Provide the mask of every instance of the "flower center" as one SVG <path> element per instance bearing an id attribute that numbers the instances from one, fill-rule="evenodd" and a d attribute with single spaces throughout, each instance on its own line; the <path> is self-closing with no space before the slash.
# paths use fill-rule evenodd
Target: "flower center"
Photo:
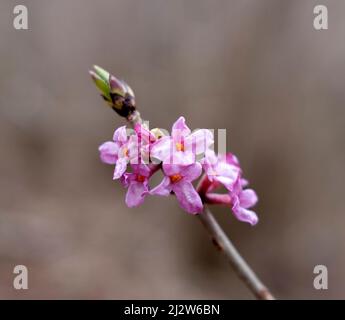
<path id="1" fill-rule="evenodd" d="M 185 151 L 184 143 L 176 143 L 176 147 L 177 151 Z"/>
<path id="2" fill-rule="evenodd" d="M 145 181 L 145 177 L 139 174 L 137 174 L 136 180 L 139 182 L 143 183 Z"/>
<path id="3" fill-rule="evenodd" d="M 123 155 L 127 157 L 129 156 L 129 149 L 126 147 L 124 147 L 123 151 Z"/>
<path id="4" fill-rule="evenodd" d="M 175 183 L 181 180 L 182 178 L 183 177 L 179 174 L 175 174 L 175 175 L 170 176 L 170 181 L 173 183 Z"/>

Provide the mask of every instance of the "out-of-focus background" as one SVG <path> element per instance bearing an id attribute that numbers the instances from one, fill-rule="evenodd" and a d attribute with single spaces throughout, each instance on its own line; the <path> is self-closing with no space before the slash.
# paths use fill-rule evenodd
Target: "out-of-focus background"
<path id="1" fill-rule="evenodd" d="M 15 1 L 0 1 L 0 147 L 0 298 L 189 298 L 240 298 L 252 298 L 251 294 L 212 245 L 198 220 L 180 210 L 175 198 L 148 198 L 143 206 L 129 210 L 124 203 L 125 190 L 112 179 L 112 167 L 102 164 L 98 158 L 98 145 L 112 137 L 113 130 L 125 122 L 104 105 L 86 71 L 94 64 L 98 64 L 125 80 L 134 88 L 141 113 L 153 127 L 169 128 L 180 115 L 184 115 L 190 127 L 226 128 L 228 149 L 237 154 L 252 187 L 258 191 L 260 201 L 256 208 L 260 221 L 255 228 L 235 220 L 227 208 L 214 209 L 216 216 L 248 262 L 278 298 L 345 298 L 345 205 L 344 201 L 345 73 L 345 1 L 321 1 L 329 9 L 329 30 L 316 32 L 313 26 L 315 0 L 194 1 L 68 0 L 52 1 L 24 0 L 29 12 L 29 30 L 14 30 L 13 23 Z M 21 263 L 29 268 L 29 290 L 16 291 L 13 287 L 13 267 Z M 327 265 L 329 274 L 329 289 L 318 291 L 313 288 L 314 265 Z"/>

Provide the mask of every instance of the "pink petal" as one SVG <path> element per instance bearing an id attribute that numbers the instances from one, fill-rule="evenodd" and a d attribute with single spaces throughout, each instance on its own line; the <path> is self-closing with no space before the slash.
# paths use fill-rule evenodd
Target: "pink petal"
<path id="1" fill-rule="evenodd" d="M 162 167 L 163 171 L 165 175 L 170 176 L 180 173 L 181 167 L 180 165 L 168 164 L 163 164 Z"/>
<path id="2" fill-rule="evenodd" d="M 120 177 L 120 181 L 122 185 L 126 188 L 128 188 L 129 184 L 135 179 L 136 175 L 137 174 L 129 173 L 125 173 Z"/>
<path id="3" fill-rule="evenodd" d="M 127 140 L 127 135 L 126 126 L 121 126 L 114 132 L 113 139 L 116 142 L 125 143 Z"/>
<path id="4" fill-rule="evenodd" d="M 233 211 L 234 214 L 238 220 L 249 223 L 253 226 L 258 223 L 258 218 L 255 212 L 247 209 L 240 207 L 235 211 Z"/>
<path id="5" fill-rule="evenodd" d="M 139 205 L 143 203 L 147 189 L 147 185 L 143 183 L 135 181 L 134 181 L 129 184 L 129 185 L 125 201 L 128 207 L 134 207 Z"/>
<path id="6" fill-rule="evenodd" d="M 191 132 L 191 131 L 187 125 L 185 123 L 185 118 L 181 116 L 181 117 L 177 119 L 177 121 L 173 124 L 172 129 L 172 136 L 173 140 L 177 142 L 181 142 L 182 138 L 188 136 Z"/>
<path id="7" fill-rule="evenodd" d="M 127 159 L 125 158 L 119 158 L 116 163 L 116 164 L 113 177 L 114 181 L 116 179 L 118 179 L 123 175 L 126 170 L 127 166 Z"/>
<path id="8" fill-rule="evenodd" d="M 220 176 L 216 176 L 215 175 L 214 180 L 222 184 L 227 190 L 232 191 L 234 190 L 234 186 L 236 179 L 228 178 L 230 177 Z"/>
<path id="9" fill-rule="evenodd" d="M 231 190 L 228 190 L 231 192 L 232 196 L 238 196 L 242 191 L 242 182 L 241 175 L 239 174 L 236 180 L 233 184 Z"/>
<path id="10" fill-rule="evenodd" d="M 229 191 L 233 191 L 235 187 L 235 186 L 239 181 L 240 176 L 240 172 L 239 168 L 224 162 L 219 162 L 215 167 L 215 171 L 216 173 L 214 177 L 214 179 L 218 181 L 224 185 Z"/>
<path id="11" fill-rule="evenodd" d="M 240 164 L 238 158 L 233 154 L 229 152 L 225 155 L 225 159 L 227 163 L 234 165 L 238 167 L 240 167 Z"/>
<path id="12" fill-rule="evenodd" d="M 249 224 L 254 225 L 258 222 L 258 218 L 255 212 L 242 207 L 241 206 L 239 198 L 236 196 L 234 196 L 232 200 L 233 201 L 233 205 L 232 209 L 233 213 L 237 219 L 241 221 L 251 223 Z"/>
<path id="13" fill-rule="evenodd" d="M 203 205 L 201 199 L 199 195 L 196 191 L 191 183 L 191 182 L 186 181 L 182 180 L 181 182 L 176 183 L 172 185 L 173 190 L 178 200 L 181 207 L 189 213 L 194 214 L 196 214 L 202 211 L 203 207 Z"/>
<path id="14" fill-rule="evenodd" d="M 108 164 L 115 164 L 117 160 L 118 157 L 117 156 L 119 148 L 117 143 L 116 143 L 109 141 L 104 143 L 99 147 L 100 157 L 101 161 Z"/>
<path id="15" fill-rule="evenodd" d="M 253 206 L 257 203 L 258 199 L 257 195 L 253 189 L 245 189 L 247 190 L 243 190 L 239 195 L 239 199 L 241 207 L 245 208 L 249 208 Z"/>
<path id="16" fill-rule="evenodd" d="M 241 185 L 242 187 L 246 187 L 249 183 L 249 181 L 243 178 L 241 178 Z"/>
<path id="17" fill-rule="evenodd" d="M 151 167 L 145 164 L 131 164 L 131 166 L 133 170 L 133 172 L 140 175 L 145 177 L 149 177 L 150 176 L 152 171 Z"/>
<path id="18" fill-rule="evenodd" d="M 171 163 L 169 160 L 165 160 L 164 163 L 169 163 L 175 165 L 190 165 L 196 162 L 196 160 L 195 153 L 194 153 L 191 151 L 178 151 L 175 149 L 173 149 L 172 157 L 171 158 Z"/>
<path id="19" fill-rule="evenodd" d="M 169 161 L 169 160 L 172 155 L 172 142 L 171 137 L 167 136 L 165 136 L 158 140 L 154 143 L 152 144 L 151 153 L 150 152 L 151 157 L 157 158 L 158 159 L 162 161 Z"/>
<path id="20" fill-rule="evenodd" d="M 189 181 L 191 181 L 190 182 L 195 180 L 200 176 L 202 172 L 202 168 L 201 164 L 198 162 L 188 166 L 182 166 L 180 169 L 180 173 L 184 178 L 184 180 Z"/>
<path id="21" fill-rule="evenodd" d="M 121 154 L 125 157 L 129 157 L 132 164 L 139 164 L 141 160 L 141 153 L 140 146 L 138 142 L 138 137 L 135 135 L 131 135 L 129 138 L 127 143 L 123 145 L 124 150 L 128 152 Z"/>
<path id="22" fill-rule="evenodd" d="M 156 139 L 154 135 L 147 129 L 141 124 L 139 123 L 137 123 L 134 128 L 135 131 L 140 140 L 142 140 L 146 143 L 151 143 L 155 141 Z"/>
<path id="23" fill-rule="evenodd" d="M 169 196 L 172 189 L 172 186 L 169 177 L 164 177 L 162 181 L 159 185 L 152 189 L 151 189 L 149 193 L 152 195 Z"/>
<path id="24" fill-rule="evenodd" d="M 208 166 L 216 165 L 218 162 L 218 158 L 216 154 L 213 149 L 209 149 L 205 151 L 205 158 L 203 159 L 203 163 Z"/>
<path id="25" fill-rule="evenodd" d="M 187 181 L 192 181 L 198 178 L 200 175 L 202 171 L 202 167 L 200 163 L 196 163 L 187 166 L 179 165 L 163 164 L 162 167 L 164 174 L 168 176 L 172 176 L 178 174 L 179 174 Z"/>
<path id="26" fill-rule="evenodd" d="M 203 153 L 207 151 L 209 148 L 214 142 L 213 134 L 210 130 L 206 129 L 200 129 L 195 131 L 185 139 L 185 143 L 186 149 L 193 151 L 194 153 L 198 155 Z"/>

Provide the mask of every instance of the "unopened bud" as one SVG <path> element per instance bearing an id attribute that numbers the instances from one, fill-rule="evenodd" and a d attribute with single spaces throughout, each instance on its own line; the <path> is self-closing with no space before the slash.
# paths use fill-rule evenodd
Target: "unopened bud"
<path id="1" fill-rule="evenodd" d="M 98 66 L 94 66 L 94 71 L 89 71 L 90 74 L 97 87 L 100 91 L 103 98 L 110 106 L 114 110 L 121 116 L 128 118 L 135 110 L 135 97 L 133 92 L 131 88 L 122 80 L 117 79 L 116 77 L 110 74 L 105 70 Z"/>

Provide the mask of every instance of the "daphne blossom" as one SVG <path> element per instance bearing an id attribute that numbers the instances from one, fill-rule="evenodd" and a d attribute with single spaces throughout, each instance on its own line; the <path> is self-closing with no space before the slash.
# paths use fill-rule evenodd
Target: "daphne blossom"
<path id="1" fill-rule="evenodd" d="M 145 197 L 148 193 L 148 183 L 149 179 L 156 169 L 156 166 L 152 165 L 140 164 L 134 164 L 130 166 L 132 167 L 132 172 L 124 173 L 121 178 L 121 181 L 124 187 L 128 188 L 126 196 L 125 201 L 128 207 L 134 207 L 139 205 L 143 203 Z"/>
<path id="2" fill-rule="evenodd" d="M 169 164 L 188 165 L 196 162 L 196 156 L 197 156 L 203 153 L 214 143 L 213 139 L 213 135 L 211 131 L 206 129 L 199 129 L 192 133 L 188 126 L 185 123 L 185 117 L 180 117 L 173 125 L 171 135 L 163 137 L 155 142 L 152 146 L 151 156 L 160 160 L 165 164 Z"/>
<path id="3" fill-rule="evenodd" d="M 258 218 L 255 212 L 249 209 L 257 203 L 258 199 L 257 195 L 253 189 L 247 189 L 243 190 L 243 181 L 240 177 L 234 185 L 234 189 L 230 194 L 233 214 L 235 215 L 238 220 L 250 223 L 251 225 L 255 225 L 258 221 Z"/>
<path id="4" fill-rule="evenodd" d="M 241 172 L 240 166 L 236 157 L 229 153 L 225 155 L 219 155 L 217 156 L 213 150 L 207 150 L 205 157 L 202 162 L 203 162 L 203 167 L 208 178 L 211 183 L 210 187 L 214 188 L 220 184 L 224 185 L 228 190 L 232 190 L 233 186 Z"/>
<path id="5" fill-rule="evenodd" d="M 198 213 L 202 211 L 203 207 L 201 199 L 199 195 L 193 187 L 192 182 L 198 178 L 202 172 L 202 168 L 200 163 L 196 162 L 196 163 L 189 165 L 177 165 L 163 164 L 162 166 L 164 174 L 165 175 L 162 181 L 158 186 L 151 190 L 150 194 L 157 195 L 161 195 L 166 196 L 173 192 L 176 196 L 179 202 L 180 206 L 188 212 L 193 214 Z"/>
<path id="6" fill-rule="evenodd" d="M 129 160 L 129 151 L 130 145 L 134 145 L 132 139 L 128 139 L 126 130 L 126 126 L 123 126 L 115 130 L 113 137 L 113 141 L 108 141 L 104 143 L 99 147 L 100 157 L 102 161 L 108 164 L 115 164 L 114 179 L 120 178 L 126 170 L 127 164 Z"/>
<path id="7" fill-rule="evenodd" d="M 202 212 L 204 203 L 227 205 L 238 220 L 247 222 L 253 225 L 257 223 L 258 219 L 254 211 L 249 209 L 257 203 L 256 193 L 251 189 L 245 189 L 247 182 L 242 176 L 242 170 L 238 160 L 233 154 L 217 155 L 211 148 L 214 142 L 213 132 L 206 129 L 200 129 L 192 132 L 185 122 L 184 117 L 180 117 L 172 126 L 171 134 L 164 134 L 162 130 L 158 129 L 149 130 L 144 124 L 136 124 L 133 131 L 128 129 L 124 126 L 117 129 L 114 134 L 113 141 L 107 141 L 99 147 L 100 157 L 102 161 L 108 164 L 115 165 L 114 179 L 119 179 L 127 191 L 125 199 L 127 206 L 134 207 L 143 203 L 146 196 L 151 195 L 169 196 L 174 195 L 183 209 L 188 213 L 197 214 Z M 151 178 L 158 169 L 162 171 L 164 179 L 156 186 L 151 186 Z M 213 193 L 220 186 L 225 186 L 226 194 Z M 204 172 L 197 191 L 193 184 Z M 116 89 L 113 82 L 112 87 Z"/>
<path id="8" fill-rule="evenodd" d="M 258 218 L 255 212 L 249 209 L 257 203 L 258 199 L 254 189 L 243 189 L 248 185 L 248 181 L 242 178 L 242 171 L 237 157 L 230 153 L 224 155 L 220 155 L 217 157 L 213 151 L 208 151 L 203 162 L 203 166 L 206 173 L 205 180 L 202 185 L 205 196 L 211 203 L 225 204 L 231 207 L 233 213 L 237 219 L 254 225 L 258 222 Z M 214 194 L 213 191 L 220 186 L 224 186 L 227 190 L 227 194 Z"/>

